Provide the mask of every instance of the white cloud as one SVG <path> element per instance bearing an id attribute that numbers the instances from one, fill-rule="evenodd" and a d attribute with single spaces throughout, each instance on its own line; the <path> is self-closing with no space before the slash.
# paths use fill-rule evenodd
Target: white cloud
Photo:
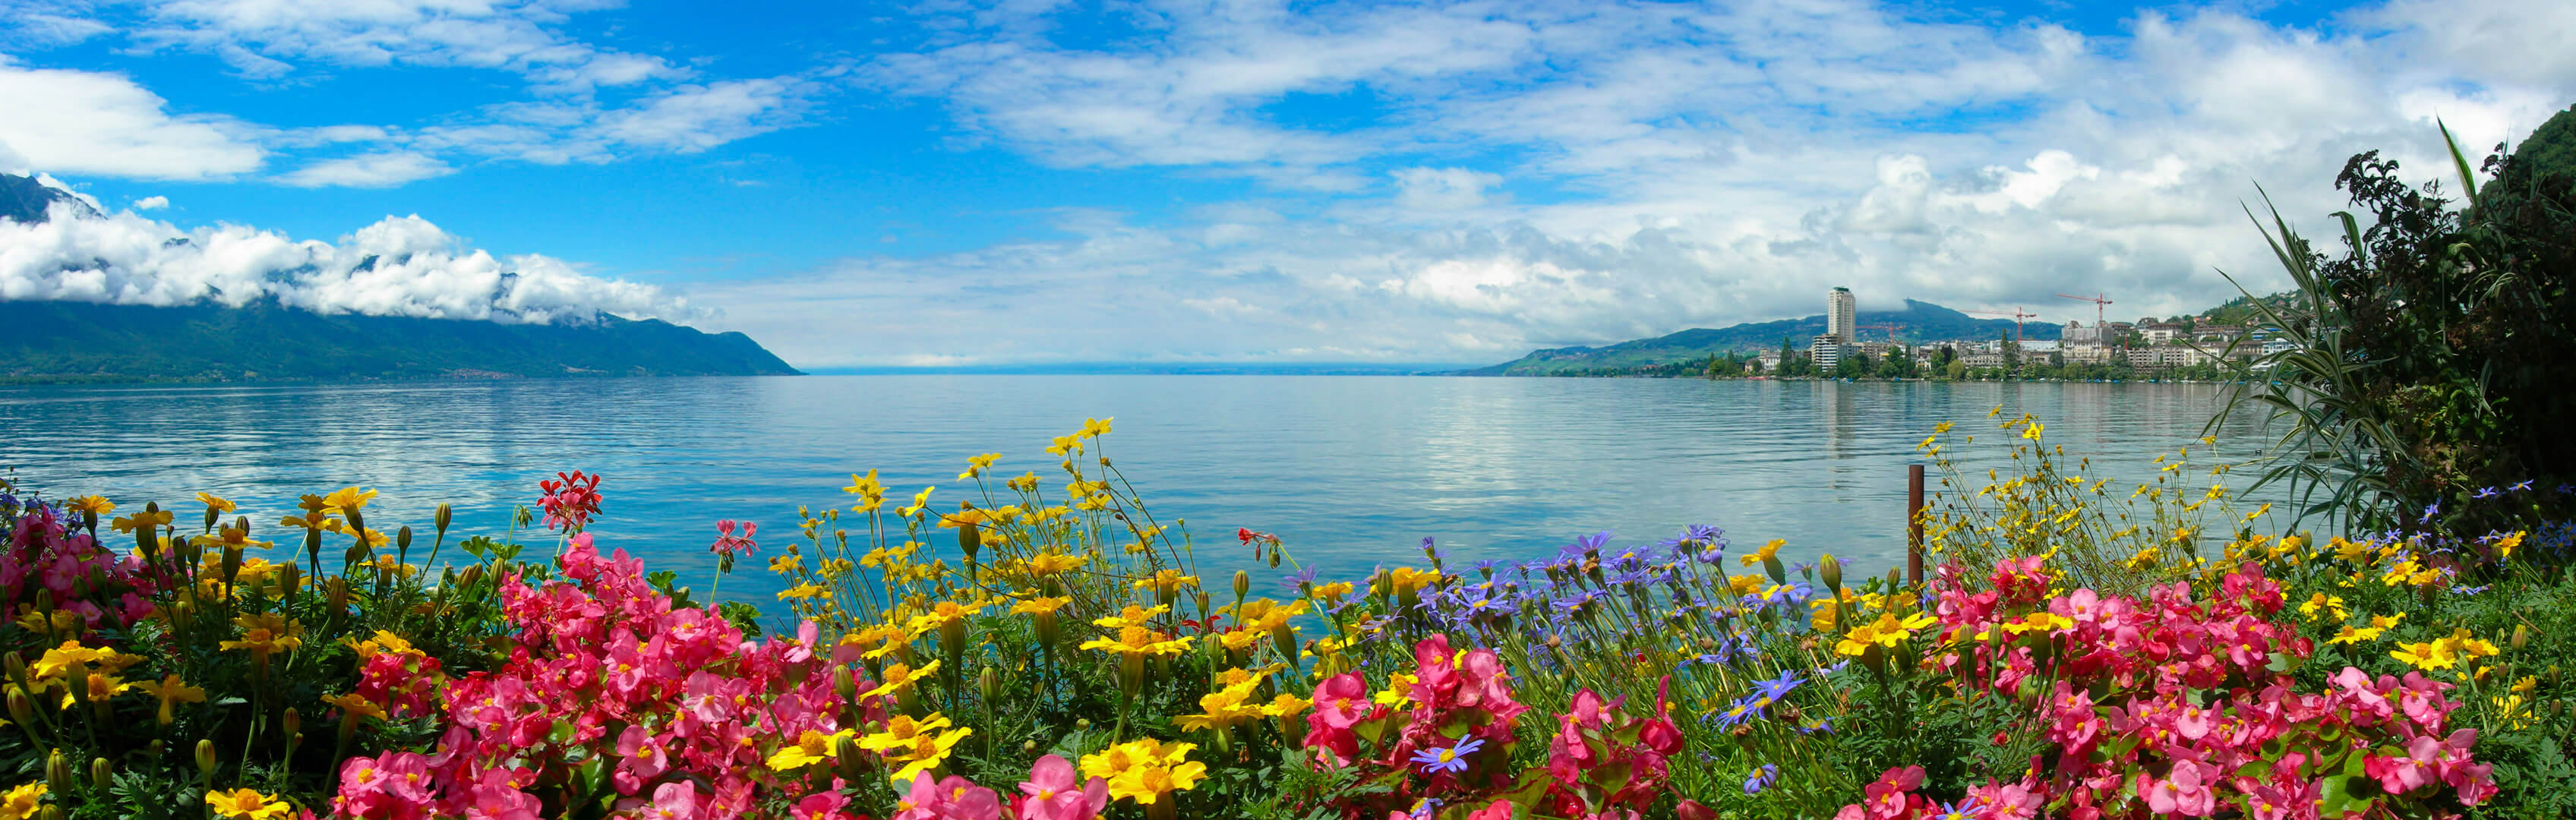
<path id="1" fill-rule="evenodd" d="M 129 208 L 135 212 L 163 209 L 168 207 L 170 203 L 166 196 L 155 195 L 142 198 L 137 200 Z"/>
<path id="2" fill-rule="evenodd" d="M 261 167 L 264 153 L 252 135 L 256 129 L 225 116 L 169 113 L 165 100 L 120 74 L 68 70 L 21 68 L 0 62 L 0 112 L 0 139 L 27 167 L 62 173 L 83 173 L 170 180 L 216 179 L 249 172 Z"/>
<path id="3" fill-rule="evenodd" d="M 406 151 L 392 151 L 319 161 L 280 177 L 279 182 L 297 187 L 391 187 L 422 179 L 454 173 L 454 169 L 427 155 Z"/>
<path id="4" fill-rule="evenodd" d="M 416 216 L 386 218 L 333 242 L 291 239 L 283 234 L 237 225 L 183 229 L 127 211 L 79 219 L 59 204 L 48 221 L 35 224 L 0 223 L 0 299 L 80 301 L 167 306 L 207 301 L 239 306 L 262 298 L 321 312 L 542 323 L 585 320 L 596 311 L 687 320 L 706 314 L 653 286 L 586 275 L 563 261 L 533 254 L 498 258 Z"/>
<path id="5" fill-rule="evenodd" d="M 937 23 L 934 46 L 876 62 L 877 83 L 939 100 L 987 144 L 1060 166 L 1172 166 L 1249 177 L 1304 205 L 1293 218 L 1248 219 L 1214 206 L 1168 224 L 1143 227 L 1096 213 L 1057 224 L 1076 237 L 921 258 L 862 257 L 784 280 L 719 284 L 699 292 L 799 362 L 892 365 L 920 352 L 998 360 L 1271 358 L 1500 361 L 1535 347 L 1604 342 L 1817 312 L 1826 286 L 1853 286 L 1869 310 L 1896 309 L 1907 296 L 1968 308 L 2029 307 L 2060 321 L 2092 312 L 2054 293 L 2107 291 L 2131 317 L 2201 308 L 2236 294 L 2221 269 L 2259 290 L 2287 284 L 2239 207 L 2264 186 L 2294 221 L 2318 232 L 2342 202 L 2332 183 L 2347 155 L 2380 147 L 2418 180 L 2447 175 L 2432 117 L 2449 121 L 2473 150 L 2528 131 L 2576 94 L 2576 58 L 2541 33 L 2472 40 L 2438 28 L 2455 5 L 2400 2 L 2313 30 L 2277 27 L 2221 10 L 2138 16 L 2120 34 L 2089 37 L 2050 25 L 1956 25 L 1857 0 L 1737 4 L 1435 4 L 1425 7 L 1142 4 L 1135 36 L 1106 46 L 1061 46 L 1048 19 L 1060 7 L 982 8 Z M 1321 107 L 1353 119 L 1328 127 L 1302 124 L 1303 95 L 1345 95 Z M 2483 0 L 2456 10 L 2470 22 L 2509 19 L 2522 4 Z M 1487 194 L 1505 177 L 1544 194 L 1515 202 Z M 1312 198 L 1305 179 L 1373 182 Z M 1388 43 L 1388 32 L 1425 33 L 1417 43 Z M 884 320 L 852 328 L 853 313 Z"/>

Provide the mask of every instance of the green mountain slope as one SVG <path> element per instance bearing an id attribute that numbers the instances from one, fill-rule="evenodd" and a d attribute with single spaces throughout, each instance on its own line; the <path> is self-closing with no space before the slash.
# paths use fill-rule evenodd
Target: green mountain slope
<path id="1" fill-rule="evenodd" d="M 1548 375 L 1567 371 L 1639 366 L 1705 358 L 1713 354 L 1777 348 L 1784 337 L 1803 348 L 1813 336 L 1824 333 L 1824 318 L 1821 314 L 1804 318 L 1740 324 L 1720 329 L 1695 328 L 1663 336 L 1598 347 L 1570 347 L 1538 350 L 1511 362 L 1462 372 L 1466 375 Z M 1908 299 L 1904 310 L 1863 312 L 1856 317 L 1861 325 L 1886 324 L 1900 325 L 1895 337 L 1907 341 L 1942 339 L 1992 339 L 2012 332 L 2014 323 L 2007 319 L 1980 319 L 1940 305 Z M 2023 339 L 2058 339 L 2061 326 L 2033 320 L 2022 327 Z M 1886 336 L 1882 330 L 1866 329 L 1860 333 L 1863 341 L 1884 341 Z"/>
<path id="2" fill-rule="evenodd" d="M 594 323 L 538 325 L 401 317 L 320 314 L 267 302 L 236 308 L 208 305 L 173 307 L 13 301 L 0 303 L 0 326 L 13 329 L 0 339 L 0 378 L 16 381 L 207 379 L 337 379 L 650 375 L 796 375 L 797 371 L 742 333 L 711 334 L 657 320 L 634 321 L 602 314 Z"/>

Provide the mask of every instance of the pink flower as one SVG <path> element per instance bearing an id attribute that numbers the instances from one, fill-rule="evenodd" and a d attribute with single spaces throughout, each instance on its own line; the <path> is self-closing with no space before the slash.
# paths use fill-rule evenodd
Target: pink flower
<path id="1" fill-rule="evenodd" d="M 992 790 L 979 787 L 961 777 L 953 775 L 935 782 L 927 771 L 916 775 L 909 792 L 898 801 L 899 811 L 890 820 L 1000 820 L 1000 806 L 997 796 Z"/>
<path id="2" fill-rule="evenodd" d="M 1108 798 L 1106 781 L 1093 777 L 1086 783 L 1077 782 L 1075 768 L 1063 758 L 1055 755 L 1046 755 L 1035 761 L 1029 780 L 1018 787 L 1026 797 L 1019 809 L 1017 820 L 1089 820 L 1104 811 Z"/>
<path id="3" fill-rule="evenodd" d="M 795 804 L 791 810 L 793 820 L 843 820 L 850 816 L 843 812 L 849 801 L 838 789 L 828 789 L 807 796 Z"/>
<path id="4" fill-rule="evenodd" d="M 2204 785 L 2201 764 L 2188 761 L 2176 761 L 2167 777 L 2160 780 L 2144 773 L 2138 774 L 2138 792 L 2144 797 L 2151 812 L 2162 815 L 2209 816 L 2215 809 L 2214 795 Z"/>

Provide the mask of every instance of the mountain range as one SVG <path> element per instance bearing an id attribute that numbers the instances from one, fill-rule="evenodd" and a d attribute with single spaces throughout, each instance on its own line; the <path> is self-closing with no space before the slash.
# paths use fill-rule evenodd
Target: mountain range
<path id="1" fill-rule="evenodd" d="M 316 312 L 282 305 L 270 297 L 236 308 L 212 303 L 160 306 L 63 301 L 0 301 L 0 326 L 11 330 L 0 338 L 0 382 L 196 380 L 491 378 L 564 376 L 797 375 L 798 371 L 740 332 L 709 333 L 655 319 L 633 320 L 598 312 L 584 320 L 525 323 Z M 71 202 L 70 219 L 98 218 L 97 210 L 70 193 L 27 176 L 0 174 L 0 220 L 42 223 L 55 203 Z"/>
<path id="2" fill-rule="evenodd" d="M 1651 365 L 1777 348 L 1785 338 L 1802 350 L 1811 338 L 1824 332 L 1826 318 L 1820 314 L 1802 318 L 1739 324 L 1724 328 L 1694 328 L 1658 337 L 1595 347 L 1575 346 L 1537 350 L 1510 362 L 1459 372 L 1463 375 L 1555 375 Z M 1994 339 L 2014 333 L 2014 322 L 2009 319 L 1982 319 L 1936 304 L 1907 298 L 1904 310 L 1859 312 L 1857 325 L 1897 325 L 1896 337 L 1908 341 L 1963 339 Z M 2054 340 L 2063 328 L 2041 320 L 2022 324 L 2023 340 Z M 1885 341 L 1884 331 L 1863 328 L 1861 341 Z"/>

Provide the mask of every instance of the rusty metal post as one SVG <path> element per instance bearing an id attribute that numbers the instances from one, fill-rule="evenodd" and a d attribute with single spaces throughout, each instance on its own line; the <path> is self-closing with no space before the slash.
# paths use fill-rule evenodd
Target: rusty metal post
<path id="1" fill-rule="evenodd" d="M 1919 585 L 1923 583 L 1924 567 L 1924 538 L 1922 518 L 1924 503 L 1924 465 L 1914 464 L 1908 466 L 1907 476 L 1908 484 L 1907 522 L 1908 538 L 1907 572 L 1909 584 Z"/>

